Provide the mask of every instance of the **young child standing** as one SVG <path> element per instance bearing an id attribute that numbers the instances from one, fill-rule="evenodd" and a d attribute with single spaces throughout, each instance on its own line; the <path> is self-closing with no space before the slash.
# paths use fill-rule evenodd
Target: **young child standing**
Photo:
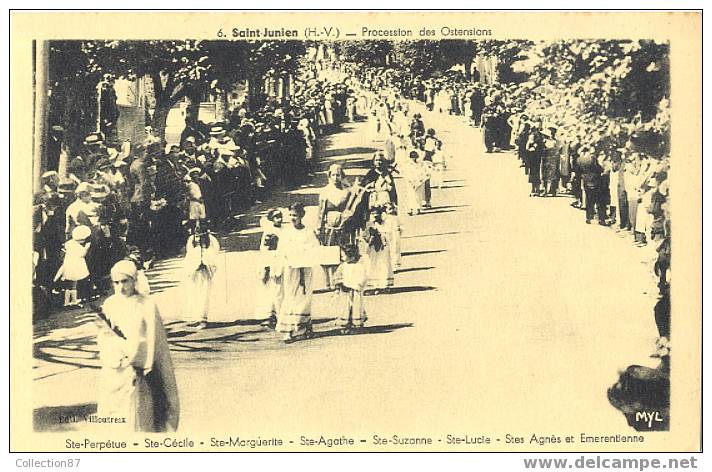
<path id="1" fill-rule="evenodd" d="M 283 279 L 284 266 L 276 259 L 269 258 L 260 268 L 260 292 L 257 299 L 256 315 L 267 318 L 267 325 L 274 329 L 277 322 L 277 315 L 281 307 L 284 296 Z M 272 209 L 267 213 L 266 220 L 263 224 L 263 236 L 259 250 L 265 255 L 269 254 L 273 255 L 278 251 L 281 235 L 283 231 L 283 215 L 280 210 Z"/>
<path id="2" fill-rule="evenodd" d="M 387 232 L 387 228 L 384 223 L 383 216 L 384 211 L 383 207 L 375 207 L 370 210 L 369 217 L 369 221 L 362 236 L 364 242 L 366 247 L 365 251 L 368 259 L 367 268 L 367 281 L 368 287 L 374 289 L 374 294 L 378 294 L 382 290 L 386 290 L 393 285 L 393 274 L 390 250 L 388 246 Z"/>
<path id="3" fill-rule="evenodd" d="M 87 226 L 81 225 L 76 227 L 72 230 L 71 237 L 65 244 L 65 253 L 63 263 L 56 273 L 54 280 L 56 283 L 60 278 L 71 283 L 70 288 L 65 289 L 65 306 L 82 306 L 82 302 L 86 300 L 89 296 L 88 289 L 88 281 L 90 273 L 85 258 L 91 246 L 89 239 L 91 235 L 91 229 Z"/>
<path id="4" fill-rule="evenodd" d="M 351 334 L 354 329 L 361 329 L 367 320 L 363 296 L 363 291 L 366 286 L 367 280 L 367 276 L 366 267 L 360 258 L 358 247 L 355 245 L 348 245 L 343 247 L 342 252 L 342 262 L 337 270 L 339 274 L 340 281 L 337 285 L 340 295 L 341 309 L 339 313 L 338 323 L 342 330 L 342 334 Z"/>
<path id="5" fill-rule="evenodd" d="M 421 160 L 418 151 L 412 150 L 409 155 L 409 163 L 403 168 L 402 173 L 407 185 L 406 200 L 409 215 L 418 215 L 421 211 L 422 205 L 425 199 L 425 182 L 428 177 L 426 168 Z"/>

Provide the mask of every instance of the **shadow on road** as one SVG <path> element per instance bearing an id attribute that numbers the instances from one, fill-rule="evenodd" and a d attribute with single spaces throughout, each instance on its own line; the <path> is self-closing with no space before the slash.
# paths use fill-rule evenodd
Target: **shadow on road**
<path id="1" fill-rule="evenodd" d="M 405 293 L 416 292 L 421 292 L 426 291 L 437 290 L 437 288 L 432 286 L 405 286 L 403 287 L 393 287 L 389 288 L 387 292 L 383 292 L 378 296 L 385 295 L 392 295 Z"/>
<path id="2" fill-rule="evenodd" d="M 35 342 L 33 346 L 33 357 L 38 360 L 54 364 L 59 364 L 78 367 L 98 368 L 98 350 L 96 347 L 95 336 L 90 335 L 71 339 L 51 339 Z M 57 373 L 41 376 L 41 378 L 49 377 Z"/>
<path id="3" fill-rule="evenodd" d="M 434 206 L 428 209 L 424 210 L 423 214 L 428 214 L 434 212 L 433 210 L 438 210 L 453 209 L 471 207 L 471 205 L 443 205 L 439 206 Z"/>
<path id="4" fill-rule="evenodd" d="M 442 213 L 447 213 L 454 212 L 457 210 L 453 209 L 447 209 L 443 210 L 426 210 L 421 213 L 423 215 L 430 215 Z"/>
<path id="5" fill-rule="evenodd" d="M 439 253 L 446 252 L 446 250 L 442 249 L 438 250 L 432 250 L 412 251 L 402 252 L 401 256 L 404 257 L 420 255 Z M 411 236 L 411 238 L 418 237 L 416 236 Z M 426 235 L 429 236 L 433 236 L 431 235 Z M 458 233 L 453 233 L 456 234 Z"/>
<path id="6" fill-rule="evenodd" d="M 396 324 L 367 326 L 350 335 L 358 335 L 379 334 L 390 333 L 399 329 L 413 327 L 413 323 L 400 323 Z M 342 333 L 341 327 L 326 331 L 314 332 L 311 339 L 324 338 L 338 336 L 347 336 Z"/>
<path id="7" fill-rule="evenodd" d="M 436 233 L 417 235 L 409 236 L 405 236 L 401 239 L 423 238 L 428 237 L 443 236 L 447 236 L 461 234 L 471 233 L 471 231 L 465 231 L 463 232 L 450 232 Z M 444 250 L 439 250 L 437 251 L 429 251 L 432 252 L 444 252 Z M 417 253 L 404 253 L 401 255 L 410 254 L 419 254 Z M 429 252 L 424 252 L 427 253 Z"/>
<path id="8" fill-rule="evenodd" d="M 426 267 L 416 267 L 410 268 L 398 269 L 394 271 L 394 274 L 400 274 L 409 272 L 424 271 L 434 269 L 434 266 L 428 266 Z"/>

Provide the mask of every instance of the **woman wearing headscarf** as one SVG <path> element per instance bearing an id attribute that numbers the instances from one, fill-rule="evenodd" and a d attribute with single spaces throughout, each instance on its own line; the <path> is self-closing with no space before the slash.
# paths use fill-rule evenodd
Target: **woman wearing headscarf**
<path id="1" fill-rule="evenodd" d="M 286 259 L 283 278 L 284 296 L 277 321 L 276 330 L 282 334 L 284 342 L 290 342 L 307 336 L 312 332 L 311 315 L 311 307 L 313 287 L 312 269 L 304 259 L 306 253 L 319 244 L 315 234 L 302 223 L 305 213 L 304 206 L 300 203 L 295 203 L 290 206 L 289 211 L 291 226 L 285 228 L 282 233 L 281 250 Z"/>
<path id="2" fill-rule="evenodd" d="M 111 421 L 111 427 L 123 427 L 130 431 L 157 432 L 176 431 L 179 421 L 179 402 L 176 382 L 165 330 L 157 307 L 151 298 L 140 294 L 136 290 L 137 271 L 133 261 L 123 260 L 114 265 L 111 271 L 111 278 L 115 293 L 105 301 L 100 315 L 105 322 L 101 322 L 97 339 L 101 358 L 100 389 L 97 416 Z"/>
<path id="3" fill-rule="evenodd" d="M 397 206 L 398 198 L 395 182 L 390 164 L 385 158 L 383 152 L 379 151 L 374 155 L 372 167 L 366 174 L 362 182 L 370 193 L 369 198 L 369 207 L 384 206 L 389 203 Z"/>

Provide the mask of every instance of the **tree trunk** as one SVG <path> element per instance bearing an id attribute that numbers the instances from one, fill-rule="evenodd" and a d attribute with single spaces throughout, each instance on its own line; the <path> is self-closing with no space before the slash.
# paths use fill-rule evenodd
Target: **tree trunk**
<path id="1" fill-rule="evenodd" d="M 227 91 L 220 89 L 216 95 L 216 111 L 215 122 L 224 122 L 226 118 L 227 114 Z"/>
<path id="2" fill-rule="evenodd" d="M 39 191 L 42 173 L 45 171 L 46 163 L 47 117 L 48 115 L 48 83 L 49 41 L 37 41 L 35 46 L 34 83 L 34 117 L 33 152 L 34 156 L 33 163 L 33 192 Z"/>
<path id="3" fill-rule="evenodd" d="M 468 82 L 472 81 L 472 75 L 471 71 L 473 59 L 474 58 L 470 57 L 465 59 L 464 64 L 464 76 L 466 81 Z"/>
<path id="4" fill-rule="evenodd" d="M 261 96 L 263 91 L 262 86 L 264 82 L 264 79 L 258 76 L 252 76 L 248 78 L 248 109 L 252 111 L 258 108 L 262 104 L 258 102 L 262 100 Z"/>
<path id="5" fill-rule="evenodd" d="M 164 142 L 165 140 L 166 127 L 168 115 L 172 107 L 172 103 L 160 102 L 157 99 L 156 103 L 156 107 L 153 116 L 153 121 L 152 125 L 154 132 L 154 134 Z"/>
<path id="6" fill-rule="evenodd" d="M 196 121 L 198 118 L 201 99 L 199 95 L 190 93 L 186 95 L 187 100 L 187 104 L 185 112 L 186 118 L 193 117 Z"/>

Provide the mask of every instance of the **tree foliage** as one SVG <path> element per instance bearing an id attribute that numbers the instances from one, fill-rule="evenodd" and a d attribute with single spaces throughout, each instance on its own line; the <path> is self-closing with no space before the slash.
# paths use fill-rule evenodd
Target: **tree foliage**
<path id="1" fill-rule="evenodd" d="M 190 40 L 162 41 L 85 41 L 82 45 L 82 52 L 87 58 L 89 73 L 102 74 L 106 73 L 129 79 L 148 76 L 152 82 L 156 108 L 154 123 L 160 135 L 165 127 L 165 119 L 171 107 L 186 96 L 197 102 L 202 93 L 217 85 L 224 90 L 241 80 L 258 77 L 283 71 L 292 72 L 299 68 L 299 59 L 304 53 L 303 43 L 298 41 L 204 41 Z"/>
<path id="2" fill-rule="evenodd" d="M 337 56 L 348 62 L 353 62 L 373 67 L 382 67 L 386 66 L 386 58 L 393 52 L 394 48 L 393 42 L 386 40 L 375 40 L 373 41 L 346 41 L 334 43 L 334 46 Z"/>

